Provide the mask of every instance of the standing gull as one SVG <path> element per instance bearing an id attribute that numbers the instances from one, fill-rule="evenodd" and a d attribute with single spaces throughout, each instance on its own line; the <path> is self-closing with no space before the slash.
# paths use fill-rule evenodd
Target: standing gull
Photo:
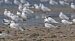
<path id="1" fill-rule="evenodd" d="M 60 1 L 62 0 L 59 1 L 60 5 L 69 5 L 69 3 L 67 3 L 64 1 Z"/>
<path id="2" fill-rule="evenodd" d="M 75 19 L 73 19 L 72 22 L 75 23 Z"/>
<path id="3" fill-rule="evenodd" d="M 26 13 L 22 11 L 22 12 L 21 16 L 23 20 L 26 20 L 27 18 L 27 14 Z"/>
<path id="4" fill-rule="evenodd" d="M 41 8 L 41 10 L 44 11 L 51 11 L 51 8 L 50 10 L 47 6 L 46 8 L 42 3 Z"/>
<path id="5" fill-rule="evenodd" d="M 14 0 L 14 4 L 17 5 L 21 4 L 20 3 L 18 0 Z"/>
<path id="6" fill-rule="evenodd" d="M 22 6 L 28 8 L 29 8 L 30 5 L 29 2 L 27 2 Z"/>
<path id="7" fill-rule="evenodd" d="M 21 14 L 18 10 L 16 14 L 19 16 L 21 16 Z"/>
<path id="8" fill-rule="evenodd" d="M 7 8 L 6 10 L 5 8 L 4 15 L 7 16 L 8 10 L 7 12 Z"/>
<path id="9" fill-rule="evenodd" d="M 25 7 L 23 8 L 23 12 L 29 13 L 33 13 L 35 12 Z"/>
<path id="10" fill-rule="evenodd" d="M 35 4 L 34 5 L 35 9 L 40 9 L 39 5 Z"/>
<path id="11" fill-rule="evenodd" d="M 18 17 L 20 16 L 15 15 L 11 15 L 10 18 L 14 21 L 19 22 L 17 21 L 22 21 L 22 18 Z"/>
<path id="12" fill-rule="evenodd" d="M 75 9 L 75 7 L 74 3 L 71 3 L 71 8 L 74 9 Z"/>
<path id="13" fill-rule="evenodd" d="M 52 23 L 59 23 L 53 19 L 54 18 L 48 17 L 49 22 Z"/>
<path id="14" fill-rule="evenodd" d="M 18 30 L 24 31 L 20 25 L 19 23 L 15 23 L 14 21 L 11 21 L 10 26 L 10 28 L 14 28 Z"/>
<path id="15" fill-rule="evenodd" d="M 50 0 L 49 3 L 49 4 L 53 5 L 57 5 L 58 3 L 53 0 Z"/>
<path id="16" fill-rule="evenodd" d="M 18 9 L 20 11 L 24 10 L 23 9 L 23 5 L 21 4 L 19 4 Z"/>
<path id="17" fill-rule="evenodd" d="M 62 11 L 61 13 L 60 11 L 59 18 L 65 20 L 63 19 L 68 20 L 69 20 L 69 16 L 68 18 L 65 14 L 64 15 Z"/>

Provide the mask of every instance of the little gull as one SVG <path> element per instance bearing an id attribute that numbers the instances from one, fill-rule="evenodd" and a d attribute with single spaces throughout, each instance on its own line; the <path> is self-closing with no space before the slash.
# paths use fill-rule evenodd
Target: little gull
<path id="1" fill-rule="evenodd" d="M 25 7 L 29 8 L 30 5 L 29 2 L 27 2 L 22 6 Z"/>
<path id="2" fill-rule="evenodd" d="M 45 23 L 45 27 L 51 28 L 54 27 L 54 28 L 57 27 L 53 25 L 48 23 Z"/>
<path id="3" fill-rule="evenodd" d="M 27 18 L 27 14 L 26 13 L 22 11 L 21 18 L 22 16 L 23 20 L 26 20 Z"/>
<path id="4" fill-rule="evenodd" d="M 14 21 L 11 21 L 10 26 L 10 28 L 14 28 L 18 30 L 24 31 L 20 25 L 19 23 L 15 23 Z"/>
<path id="5" fill-rule="evenodd" d="M 59 1 L 60 5 L 68 5 L 70 4 L 64 1 L 60 1 L 62 0 Z"/>
<path id="6" fill-rule="evenodd" d="M 6 10 L 5 8 L 4 15 L 7 16 L 8 10 L 7 12 L 7 8 Z"/>
<path id="7" fill-rule="evenodd" d="M 21 4 L 20 3 L 18 0 L 14 0 L 14 4 L 17 5 Z"/>
<path id="8" fill-rule="evenodd" d="M 35 4 L 34 5 L 35 9 L 40 9 L 39 5 Z"/>
<path id="9" fill-rule="evenodd" d="M 51 8 L 50 10 L 47 6 L 46 8 L 42 3 L 41 8 L 41 10 L 44 11 L 51 11 Z"/>
<path id="10" fill-rule="evenodd" d="M 22 18 L 18 17 L 20 16 L 15 15 L 11 15 L 10 17 L 13 21 L 20 22 L 18 21 L 23 21 Z"/>
<path id="11" fill-rule="evenodd" d="M 23 5 L 21 4 L 19 4 L 18 9 L 20 11 L 24 10 L 23 9 Z"/>
<path id="12" fill-rule="evenodd" d="M 17 14 L 19 16 L 21 16 L 21 12 L 17 11 L 16 15 Z"/>
<path id="13" fill-rule="evenodd" d="M 25 6 L 23 9 L 23 12 L 29 13 L 33 13 L 35 12 L 31 10 L 26 8 Z"/>
<path id="14" fill-rule="evenodd" d="M 5 19 L 3 19 L 3 24 L 8 25 L 10 24 L 11 20 Z"/>
<path id="15" fill-rule="evenodd" d="M 72 22 L 75 23 L 75 19 L 73 19 Z"/>
<path id="16" fill-rule="evenodd" d="M 75 7 L 74 3 L 71 3 L 71 8 L 74 9 L 75 9 Z"/>
<path id="17" fill-rule="evenodd" d="M 53 19 L 54 18 L 48 17 L 49 22 L 54 23 L 59 23 Z"/>
<path id="18" fill-rule="evenodd" d="M 62 23 L 66 25 L 74 24 L 72 22 L 65 20 L 61 20 Z"/>
<path id="19" fill-rule="evenodd" d="M 12 14 L 13 15 L 14 14 L 10 12 L 12 11 L 8 11 L 7 16 L 8 17 L 10 18 Z"/>
<path id="20" fill-rule="evenodd" d="M 50 0 L 49 3 L 49 4 L 54 5 L 58 5 L 58 3 L 52 0 Z"/>
<path id="21" fill-rule="evenodd" d="M 44 19 L 45 17 L 44 22 L 49 22 L 48 17 L 45 16 Z"/>
<path id="22" fill-rule="evenodd" d="M 59 18 L 65 20 L 63 19 L 69 20 L 69 16 L 68 18 L 65 14 L 62 13 L 64 12 L 60 12 L 59 17 Z"/>

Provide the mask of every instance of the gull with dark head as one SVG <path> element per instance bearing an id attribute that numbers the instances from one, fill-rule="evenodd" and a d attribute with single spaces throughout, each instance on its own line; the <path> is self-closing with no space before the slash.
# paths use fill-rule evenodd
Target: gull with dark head
<path id="1" fill-rule="evenodd" d="M 3 19 L 3 24 L 8 25 L 10 24 L 11 20 L 5 19 Z"/>

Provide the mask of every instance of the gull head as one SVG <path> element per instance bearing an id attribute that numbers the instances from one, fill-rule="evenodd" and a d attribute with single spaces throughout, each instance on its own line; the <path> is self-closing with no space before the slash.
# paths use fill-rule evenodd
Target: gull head
<path id="1" fill-rule="evenodd" d="M 71 3 L 72 6 L 74 3 Z"/>
<path id="2" fill-rule="evenodd" d="M 7 9 L 4 10 L 7 11 Z"/>

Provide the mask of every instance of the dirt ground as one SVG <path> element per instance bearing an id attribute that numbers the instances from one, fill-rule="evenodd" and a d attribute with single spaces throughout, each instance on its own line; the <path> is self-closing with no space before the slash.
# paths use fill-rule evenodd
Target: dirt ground
<path id="1" fill-rule="evenodd" d="M 23 31 L 18 30 L 9 28 L 10 27 L 0 27 L 0 31 L 7 33 L 8 34 L 12 36 L 7 36 L 3 38 L 0 38 L 0 41 L 75 41 L 75 25 L 71 25 L 69 26 L 62 26 L 55 28 L 51 28 L 39 27 L 41 26 L 36 27 L 32 26 L 34 27 L 27 28 Z"/>

